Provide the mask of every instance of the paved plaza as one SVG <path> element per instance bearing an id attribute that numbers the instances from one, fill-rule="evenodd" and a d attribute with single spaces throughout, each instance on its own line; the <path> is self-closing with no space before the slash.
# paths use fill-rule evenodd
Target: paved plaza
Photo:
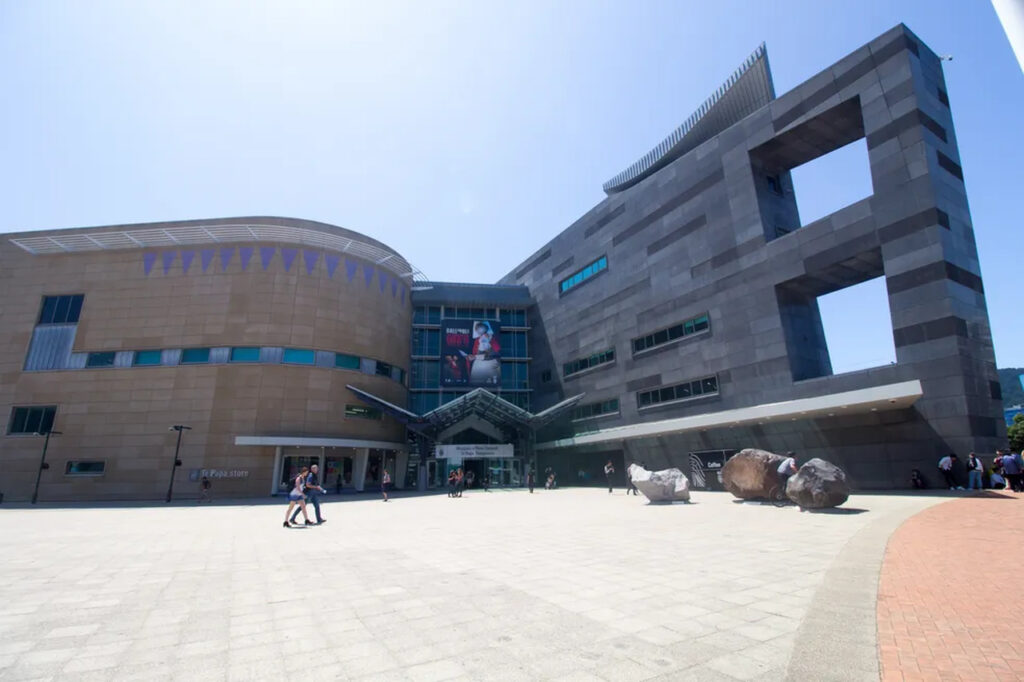
<path id="1" fill-rule="evenodd" d="M 285 505 L 264 503 L 203 506 L 128 506 L 85 508 L 0 508 L 0 679 L 114 679 L 247 680 L 276 678 L 414 680 L 878 680 L 876 605 L 879 570 L 888 538 L 903 521 L 944 498 L 857 494 L 838 513 L 804 514 L 795 509 L 736 503 L 725 493 L 696 493 L 691 505 L 651 506 L 644 499 L 596 489 L 472 492 L 453 500 L 441 495 L 399 497 L 386 504 L 378 498 L 327 498 L 324 527 L 285 530 L 281 525 Z"/>

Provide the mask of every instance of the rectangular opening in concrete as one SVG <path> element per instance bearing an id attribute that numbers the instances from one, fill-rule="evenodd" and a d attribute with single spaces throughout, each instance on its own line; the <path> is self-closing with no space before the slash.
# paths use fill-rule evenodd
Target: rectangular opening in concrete
<path id="1" fill-rule="evenodd" d="M 786 235 L 873 193 L 859 97 L 853 97 L 781 133 L 750 151 L 749 156 L 766 240 L 770 241 Z M 802 198 L 799 205 L 796 199 L 798 192 Z"/>
<path id="2" fill-rule="evenodd" d="M 871 195 L 873 191 L 866 140 L 862 138 L 790 170 L 794 193 L 802 225 L 807 225 Z"/>
<path id="3" fill-rule="evenodd" d="M 879 277 L 818 297 L 817 301 L 832 371 L 836 374 L 892 364 L 896 362 L 895 346 L 886 286 L 884 277 Z"/>

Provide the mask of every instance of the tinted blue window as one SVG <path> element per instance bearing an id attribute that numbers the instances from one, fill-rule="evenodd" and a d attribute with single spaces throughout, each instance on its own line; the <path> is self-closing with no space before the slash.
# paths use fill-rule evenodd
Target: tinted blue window
<path id="1" fill-rule="evenodd" d="M 209 348 L 194 348 L 190 349 L 183 349 L 181 357 L 181 364 L 197 364 L 209 362 L 210 350 Z"/>
<path id="2" fill-rule="evenodd" d="M 284 349 L 282 360 L 285 363 L 313 365 L 315 361 L 315 353 L 313 350 L 301 349 Z"/>
<path id="3" fill-rule="evenodd" d="M 115 357 L 115 352 L 94 352 L 87 355 L 86 367 L 111 367 L 114 365 Z"/>
<path id="4" fill-rule="evenodd" d="M 360 368 L 360 357 L 338 353 L 335 357 L 335 366 L 338 368 L 354 370 L 358 371 Z"/>
<path id="5" fill-rule="evenodd" d="M 133 364 L 137 366 L 142 366 L 161 365 L 162 351 L 158 350 L 146 350 L 142 351 L 136 351 Z"/>
<path id="6" fill-rule="evenodd" d="M 233 347 L 230 352 L 230 362 L 259 362 L 260 358 L 260 349 L 257 347 Z"/>
<path id="7" fill-rule="evenodd" d="M 591 278 L 603 270 L 607 268 L 607 256 L 602 256 L 560 282 L 559 288 L 561 293 L 563 293 Z"/>

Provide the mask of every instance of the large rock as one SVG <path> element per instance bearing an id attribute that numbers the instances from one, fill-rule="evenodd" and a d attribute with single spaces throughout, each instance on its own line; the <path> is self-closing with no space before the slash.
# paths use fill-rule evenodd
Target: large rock
<path id="1" fill-rule="evenodd" d="M 690 498 L 689 482 L 686 476 L 678 469 L 674 468 L 658 471 L 649 471 L 636 464 L 631 464 L 628 470 L 629 475 L 634 485 L 652 502 L 671 502 L 678 501 L 689 502 Z"/>
<path id="2" fill-rule="evenodd" d="M 785 458 L 770 452 L 749 447 L 732 456 L 725 464 L 721 471 L 723 484 L 726 490 L 739 499 L 769 499 L 772 489 L 779 485 L 778 468 Z"/>
<path id="3" fill-rule="evenodd" d="M 811 509 L 831 508 L 841 505 L 848 499 L 850 491 L 844 471 L 834 464 L 818 458 L 813 458 L 801 466 L 796 474 L 789 478 L 786 488 L 787 497 L 802 508 Z"/>

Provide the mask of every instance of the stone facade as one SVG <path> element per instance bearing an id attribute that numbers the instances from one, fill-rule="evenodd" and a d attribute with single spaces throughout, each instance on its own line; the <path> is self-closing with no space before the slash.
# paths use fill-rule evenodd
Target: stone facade
<path id="1" fill-rule="evenodd" d="M 501 280 L 528 286 L 535 300 L 532 385 L 536 410 L 569 396 L 585 392 L 585 403 L 618 399 L 619 411 L 575 426 L 592 430 L 823 395 L 918 379 L 924 395 L 912 408 L 749 425 L 587 446 L 592 451 L 645 461 L 648 468 L 687 467 L 688 452 L 755 447 L 824 458 L 843 467 L 859 487 L 905 487 L 911 467 L 933 473 L 937 459 L 948 451 L 991 453 L 1006 437 L 980 267 L 940 59 L 905 26 L 899 25 L 632 186 L 613 193 Z M 839 375 L 832 374 L 816 297 L 885 275 L 897 357 L 896 364 Z M 862 137 L 866 139 L 874 194 L 809 224 L 800 224 L 789 170 Z M 640 408 L 637 393 L 710 376 L 717 377 L 718 391 L 696 398 Z M 632 340 L 707 313 L 710 329 L 634 354 Z M 614 348 L 615 361 L 563 378 L 563 363 Z M 607 268 L 565 292 L 559 282 L 604 256 Z M 553 439 L 572 431 L 567 426 L 538 440 Z M 558 450 L 551 450 L 548 461 L 558 464 Z"/>
<path id="2" fill-rule="evenodd" d="M 85 251 L 60 254 L 31 254 L 14 243 L 18 238 L 106 234 L 113 231 L 219 225 L 224 220 L 5 235 L 0 247 L 0 411 L 6 420 L 15 406 L 57 406 L 54 429 L 63 433 L 51 439 L 40 489 L 40 500 L 158 499 L 166 492 L 176 436 L 167 427 L 185 423 L 193 428 L 184 434 L 176 486 L 182 496 L 195 495 L 197 484 L 187 480 L 192 469 L 247 470 L 248 477 L 214 481 L 218 496 L 266 495 L 272 488 L 276 447 L 235 445 L 236 436 L 328 437 L 405 444 L 405 427 L 386 416 L 379 420 L 346 417 L 345 406 L 362 404 L 345 386 L 349 383 L 403 405 L 408 397 L 403 380 L 335 366 L 334 352 L 380 361 L 408 369 L 411 305 L 407 282 L 387 267 L 355 255 L 280 240 Z M 85 294 L 73 345 L 72 365 L 78 353 L 117 351 L 115 367 L 24 371 L 44 295 Z M 4 476 L 1 490 L 8 501 L 27 499 L 31 494 L 42 448 L 40 436 L 8 434 L 0 437 Z M 130 351 L 213 348 L 210 363 L 132 366 Z M 357 239 L 388 251 L 387 247 L 349 231 L 317 223 L 284 219 L 246 218 L 229 222 L 269 224 L 284 229 L 299 228 Z M 276 362 L 228 363 L 231 347 L 277 348 Z M 104 460 L 103 476 L 65 476 L 67 460 Z M 279 353 L 286 348 L 316 350 L 316 365 L 287 364 Z"/>

